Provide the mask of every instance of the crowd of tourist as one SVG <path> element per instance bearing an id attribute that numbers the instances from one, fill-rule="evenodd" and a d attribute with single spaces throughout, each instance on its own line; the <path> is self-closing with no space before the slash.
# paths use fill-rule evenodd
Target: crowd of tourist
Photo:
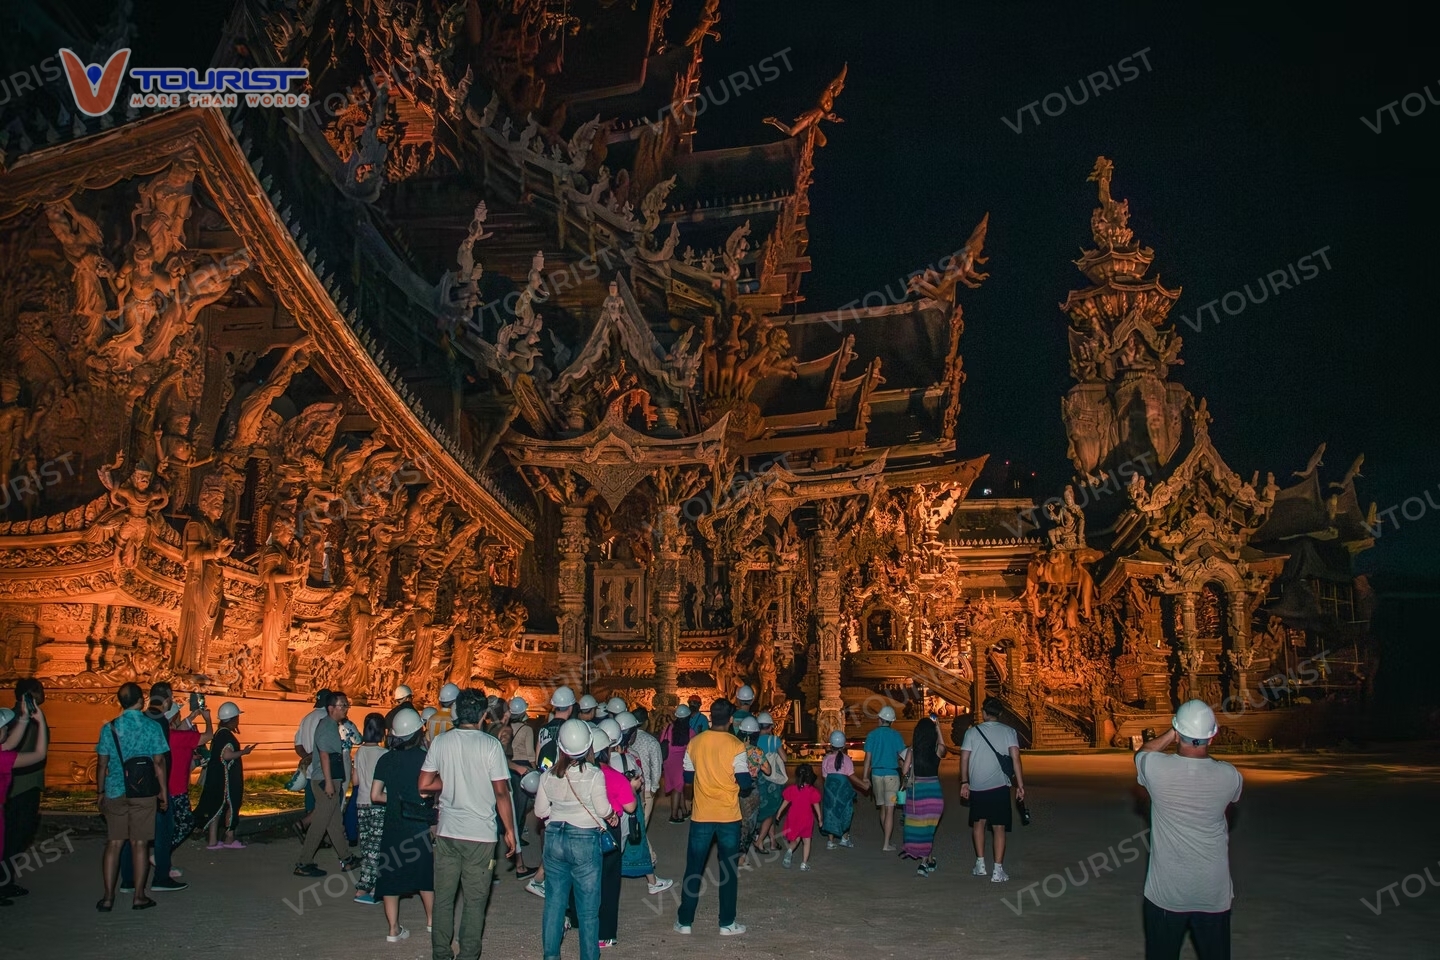
<path id="1" fill-rule="evenodd" d="M 306 816 L 295 825 L 301 851 L 293 872 L 302 877 L 326 877 L 318 852 L 327 848 L 356 885 L 355 903 L 383 906 L 388 942 L 410 938 L 400 916 L 401 899 L 419 898 L 434 957 L 479 957 L 490 893 L 501 861 L 540 899 L 543 956 L 558 957 L 567 930 L 578 931 L 581 960 L 619 943 L 622 881 L 641 878 L 652 896 L 674 886 L 659 876 L 649 835 L 657 799 L 669 794 L 669 822 L 689 826 L 675 930 L 690 935 L 711 852 L 718 846 L 719 933 L 725 937 L 747 932 L 736 916 L 739 876 L 751 859 L 783 850 L 782 867 L 810 871 L 816 831 L 829 851 L 851 847 L 854 810 L 864 792 L 874 800 L 883 850 L 914 861 L 921 879 L 937 870 L 936 833 L 945 811 L 939 765 L 950 752 L 934 713 L 917 721 L 909 745 L 894 727 L 895 710 L 884 706 L 864 744 L 860 773 L 843 731 L 833 732 L 821 763 L 791 763 L 770 713 L 756 710 L 751 687 L 712 702 L 706 716 L 698 696 L 679 706 L 657 737 L 647 731 L 647 709 L 558 687 L 550 697 L 548 716 L 531 718 L 531 705 L 445 684 L 436 706 L 419 709 L 409 687 L 397 687 L 389 713 L 369 712 L 357 728 L 344 692 L 321 690 L 294 735 L 298 765 L 290 788 L 305 792 Z M 134 911 L 156 907 L 152 894 L 187 889 L 172 856 L 195 830 L 206 835 L 210 851 L 245 849 L 236 832 L 244 799 L 244 759 L 255 747 L 241 745 L 241 709 L 227 701 L 212 715 L 199 693 L 182 708 L 169 684 L 157 681 L 146 693 L 134 682 L 118 688 L 119 715 L 101 727 L 96 745 L 98 806 L 106 824 L 100 912 L 112 912 L 118 893 L 130 893 Z M 1230 889 L 1226 812 L 1240 796 L 1241 778 L 1233 766 L 1208 758 L 1208 743 L 1217 731 L 1213 710 L 1198 700 L 1178 709 L 1171 730 L 1136 753 L 1137 780 L 1152 796 L 1153 849 L 1145 886 L 1146 957 L 1176 958 L 1188 933 L 1202 958 L 1229 956 Z M 977 722 L 951 732 L 958 742 L 960 795 L 967 808 L 976 875 L 1007 883 L 1004 859 L 1016 807 L 1028 823 L 1019 733 L 1001 720 L 1003 704 L 993 696 L 984 701 Z M 15 684 L 15 709 L 0 708 L 0 831 L 7 865 L 36 841 L 49 736 L 40 681 L 25 678 Z M 527 821 L 532 808 L 543 851 L 539 865 L 526 865 Z M 28 893 L 8 870 L 0 887 L 0 907 Z M 199 803 L 190 809 L 192 772 L 200 771 Z"/>

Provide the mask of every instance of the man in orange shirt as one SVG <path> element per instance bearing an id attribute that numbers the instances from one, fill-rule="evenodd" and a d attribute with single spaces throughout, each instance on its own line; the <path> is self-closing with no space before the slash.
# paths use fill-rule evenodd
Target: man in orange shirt
<path id="1" fill-rule="evenodd" d="M 724 698 L 715 700 L 711 708 L 711 729 L 690 739 L 683 762 L 685 783 L 693 786 L 694 804 L 690 822 L 686 868 L 681 901 L 674 930 L 690 935 L 711 846 L 718 842 L 720 878 L 719 934 L 726 936 L 744 934 L 747 928 L 735 920 L 738 891 L 737 861 L 739 856 L 741 819 L 739 797 L 748 795 L 755 787 L 746 762 L 744 745 L 728 731 L 735 708 Z"/>

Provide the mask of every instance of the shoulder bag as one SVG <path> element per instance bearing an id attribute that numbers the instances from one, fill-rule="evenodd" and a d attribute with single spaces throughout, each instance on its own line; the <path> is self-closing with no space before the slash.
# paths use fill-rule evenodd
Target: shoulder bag
<path id="1" fill-rule="evenodd" d="M 148 756 L 125 759 L 122 747 L 115 729 L 115 722 L 111 721 L 109 728 L 122 769 L 126 797 L 140 799 L 157 797 L 160 793 L 160 784 L 156 772 L 153 758 Z"/>
<path id="2" fill-rule="evenodd" d="M 994 754 L 996 758 L 1002 773 L 1013 783 L 1015 778 L 1015 770 L 1013 758 L 1007 755 L 1003 755 L 994 748 L 982 730 L 980 725 L 976 724 L 974 728 Z"/>
<path id="3" fill-rule="evenodd" d="M 597 824 L 600 830 L 600 847 L 602 854 L 614 852 L 619 849 L 618 844 L 608 824 L 601 820 L 578 795 L 568 775 L 568 770 L 566 775 L 563 779 L 574 797 Z"/>

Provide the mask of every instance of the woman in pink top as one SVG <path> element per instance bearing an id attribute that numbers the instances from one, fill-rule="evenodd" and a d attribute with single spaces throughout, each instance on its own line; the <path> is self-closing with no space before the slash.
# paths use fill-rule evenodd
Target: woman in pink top
<path id="1" fill-rule="evenodd" d="M 601 900 L 599 918 L 599 947 L 606 948 L 614 946 L 618 938 L 618 915 L 622 877 L 623 839 L 628 833 L 628 823 L 622 817 L 621 824 L 607 828 L 616 842 L 614 850 L 603 853 L 601 867 Z M 595 762 L 601 767 L 605 780 L 607 797 L 614 811 L 632 815 L 637 807 L 636 797 L 629 780 L 610 765 L 610 749 L 619 742 L 619 725 L 607 718 L 593 730 L 592 736 Z"/>
<path id="2" fill-rule="evenodd" d="M 787 786 L 782 793 L 783 802 L 776 819 L 784 818 L 784 833 L 787 849 L 781 866 L 790 868 L 795 846 L 799 843 L 803 843 L 801 871 L 807 871 L 812 839 L 816 823 L 820 816 L 821 793 L 815 786 L 816 778 L 813 768 L 808 764 L 801 764 L 796 771 L 795 782 Z"/>
<path id="3" fill-rule="evenodd" d="M 0 799 L 8 795 L 14 769 L 40 763 L 45 760 L 48 750 L 48 726 L 38 705 L 32 706 L 25 697 L 17 705 L 21 711 L 18 717 L 13 711 L 7 708 L 0 708 Z M 38 724 L 39 732 L 34 751 L 22 751 L 18 749 L 28 728 L 32 724 Z M 5 826 L 3 804 L 0 802 L 0 836 L 4 835 Z M 0 905 L 10 906 L 14 901 L 0 899 Z"/>

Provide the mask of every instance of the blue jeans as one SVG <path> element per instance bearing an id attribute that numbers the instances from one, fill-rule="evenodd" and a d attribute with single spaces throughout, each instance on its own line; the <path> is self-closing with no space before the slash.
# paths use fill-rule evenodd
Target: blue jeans
<path id="1" fill-rule="evenodd" d="M 173 810 L 168 804 L 164 812 L 157 810 L 155 817 L 155 837 L 150 846 L 155 865 L 151 872 L 150 883 L 170 883 L 173 827 Z M 121 875 L 121 886 L 134 887 L 134 881 L 131 845 L 128 840 L 123 846 L 120 857 Z"/>
<path id="2" fill-rule="evenodd" d="M 740 849 L 741 822 L 737 821 L 720 823 L 700 822 L 692 820 L 690 824 L 685 874 L 682 886 L 682 897 L 677 919 L 680 924 L 690 926 L 693 922 L 701 890 L 705 882 L 704 872 L 712 844 L 719 841 L 719 926 L 728 926 L 735 921 L 738 892 L 738 876 L 736 870 Z"/>
<path id="3" fill-rule="evenodd" d="M 564 916 L 573 892 L 577 911 L 580 960 L 599 960 L 598 933 L 601 892 L 601 870 L 600 831 L 594 828 L 582 828 L 565 822 L 549 821 L 544 832 L 545 899 L 542 916 L 542 947 L 545 960 L 559 960 L 564 932 Z"/>

